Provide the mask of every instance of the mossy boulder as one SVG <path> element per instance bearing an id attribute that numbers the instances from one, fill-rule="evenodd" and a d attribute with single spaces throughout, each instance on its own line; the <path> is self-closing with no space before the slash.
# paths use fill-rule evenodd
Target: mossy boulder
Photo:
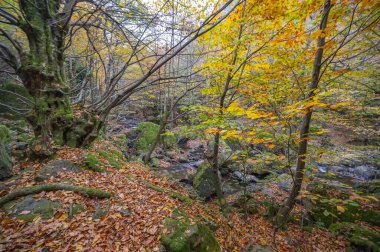
<path id="1" fill-rule="evenodd" d="M 138 138 L 136 142 L 136 146 L 138 150 L 144 151 L 148 151 L 150 147 L 153 143 L 155 139 L 158 132 L 160 126 L 154 123 L 150 122 L 143 122 L 138 125 L 138 129 L 139 133 Z"/>
<path id="2" fill-rule="evenodd" d="M 380 234 L 366 228 L 362 226 L 351 223 L 344 222 L 338 223 L 330 225 L 330 230 L 337 234 L 341 234 L 345 236 L 349 243 L 350 248 L 346 250 L 349 251 L 380 251 Z"/>
<path id="3" fill-rule="evenodd" d="M 137 139 L 135 145 L 135 146 L 139 151 L 143 152 L 147 152 L 150 148 L 151 146 L 154 142 L 158 133 L 160 126 L 157 124 L 150 122 L 143 122 L 139 124 L 137 129 L 138 133 Z M 177 141 L 175 136 L 172 132 L 167 130 L 164 134 L 162 134 L 160 138 L 160 142 L 164 145 L 165 148 L 172 148 L 176 146 Z"/>
<path id="4" fill-rule="evenodd" d="M 310 220 L 323 226 L 328 228 L 332 224 L 338 222 L 349 222 L 353 223 L 356 221 L 364 221 L 377 226 L 380 226 L 380 212 L 362 207 L 359 202 L 349 199 L 350 194 L 346 189 L 337 187 L 336 185 L 314 181 L 310 183 L 306 188 L 309 194 L 308 197 L 303 197 L 301 201 L 308 213 Z"/>
<path id="5" fill-rule="evenodd" d="M 162 235 L 162 243 L 165 248 L 167 252 L 191 252 L 195 251 L 204 252 L 215 252 L 220 251 L 219 245 L 212 232 L 206 225 L 199 222 L 193 224 L 188 217 L 184 215 L 182 215 L 175 217 L 166 219 L 164 224 L 164 228 L 168 232 Z"/>
<path id="6" fill-rule="evenodd" d="M 104 172 L 105 170 L 101 168 L 102 164 L 101 162 L 95 154 L 90 153 L 88 154 L 87 154 L 83 160 L 84 164 L 85 164 L 85 168 L 96 172 Z"/>
<path id="7" fill-rule="evenodd" d="M 4 142 L 2 143 L 7 144 L 11 142 L 11 134 L 9 128 L 4 125 L 0 125 L 0 142 Z"/>
<path id="8" fill-rule="evenodd" d="M 27 221 L 31 221 L 37 217 L 40 217 L 44 219 L 48 219 L 54 216 L 54 211 L 62 205 L 58 202 L 45 199 L 36 200 L 32 196 L 26 196 L 26 197 L 6 203 L 2 208 L 9 216 L 13 217 Z"/>
<path id="9" fill-rule="evenodd" d="M 202 164 L 198 169 L 196 173 L 194 178 L 193 185 L 199 196 L 205 199 L 208 199 L 215 195 L 216 193 L 215 177 L 215 173 L 211 167 L 210 167 L 206 164 Z"/>
<path id="10" fill-rule="evenodd" d="M 36 174 L 35 180 L 39 182 L 41 182 L 47 179 L 52 176 L 54 177 L 58 175 L 58 172 L 63 171 L 65 171 L 78 172 L 82 170 L 76 166 L 73 162 L 66 160 L 56 160 L 51 162 L 45 167 Z"/>
<path id="11" fill-rule="evenodd" d="M 373 195 L 379 200 L 380 200 L 380 180 L 372 180 L 370 181 L 364 181 L 360 183 L 355 186 L 355 189 L 360 193 L 366 194 Z"/>
<path id="12" fill-rule="evenodd" d="M 177 146 L 177 139 L 175 135 L 172 131 L 166 130 L 164 134 L 161 135 L 161 141 L 165 149 L 169 149 L 173 148 Z"/>
<path id="13" fill-rule="evenodd" d="M 357 221 L 364 221 L 373 225 L 380 226 L 380 212 L 365 208 L 361 206 L 358 202 L 351 200 L 345 200 L 334 198 L 312 197 L 303 197 L 301 201 L 308 213 L 309 220 L 322 226 L 327 228 L 331 225 L 338 222 L 346 222 L 353 223 Z"/>
<path id="14" fill-rule="evenodd" d="M 9 156 L 4 143 L 0 141 L 0 180 L 2 180 L 4 179 L 12 176 L 12 172 L 13 164 Z"/>

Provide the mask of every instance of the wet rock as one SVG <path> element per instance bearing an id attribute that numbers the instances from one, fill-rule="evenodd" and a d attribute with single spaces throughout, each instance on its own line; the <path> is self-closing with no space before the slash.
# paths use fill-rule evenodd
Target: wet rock
<path id="1" fill-rule="evenodd" d="M 283 190 L 287 192 L 290 192 L 291 189 L 293 184 L 293 180 L 291 176 L 285 173 L 277 177 L 277 178 L 275 183 Z"/>
<path id="2" fill-rule="evenodd" d="M 195 148 L 189 151 L 188 158 L 189 161 L 191 162 L 195 161 L 202 160 L 205 158 L 205 150 L 203 145 L 200 145 Z"/>
<path id="3" fill-rule="evenodd" d="M 73 162 L 66 160 L 56 160 L 51 162 L 45 167 L 36 174 L 35 180 L 40 182 L 45 180 L 52 176 L 54 177 L 58 175 L 58 172 L 62 171 L 66 171 L 77 172 L 81 171 L 81 168 L 78 168 Z"/>
<path id="4" fill-rule="evenodd" d="M 187 149 L 188 147 L 187 145 L 189 140 L 191 139 L 187 137 L 182 137 L 184 138 L 180 138 L 177 143 L 178 145 L 181 149 Z"/>
<path id="5" fill-rule="evenodd" d="M 370 166 L 360 165 L 362 166 L 355 167 L 353 171 L 356 176 L 361 179 L 368 180 L 372 179 L 379 178 L 380 176 L 379 170 L 374 167 Z"/>
<path id="6" fill-rule="evenodd" d="M 15 145 L 15 150 L 21 151 L 25 151 L 28 147 L 29 144 L 24 142 L 17 142 Z"/>
<path id="7" fill-rule="evenodd" d="M 355 186 L 355 190 L 356 189 L 362 192 L 367 194 L 371 194 L 380 193 L 380 180 L 378 179 L 379 180 L 365 181 L 361 182 Z"/>
<path id="8" fill-rule="evenodd" d="M 232 173 L 232 177 L 236 179 L 241 182 L 246 183 L 256 183 L 260 180 L 258 178 L 253 175 L 247 174 L 245 174 L 239 171 L 235 171 Z"/>

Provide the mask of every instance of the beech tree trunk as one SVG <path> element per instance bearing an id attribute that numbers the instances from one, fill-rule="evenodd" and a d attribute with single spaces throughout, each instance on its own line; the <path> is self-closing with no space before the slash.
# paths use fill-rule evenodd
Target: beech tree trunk
<path id="1" fill-rule="evenodd" d="M 34 107 L 27 117 L 27 119 L 33 127 L 35 135 L 35 140 L 33 144 L 33 150 L 37 155 L 48 156 L 52 154 L 54 145 L 66 145 L 78 147 L 88 143 L 95 139 L 94 130 L 100 126 L 97 116 L 91 112 L 83 111 L 74 113 L 71 103 L 69 89 L 66 82 L 65 70 L 64 47 L 64 39 L 67 31 L 66 24 L 61 22 L 60 18 L 66 20 L 57 14 L 59 10 L 60 1 L 53 0 L 39 1 L 39 5 L 27 0 L 20 0 L 20 6 L 24 14 L 25 22 L 20 22 L 19 27 L 24 31 L 27 36 L 29 47 L 29 52 L 20 52 L 20 66 L 17 71 L 25 86 L 34 99 Z"/>
<path id="2" fill-rule="evenodd" d="M 289 217 L 290 213 L 294 206 L 296 198 L 299 194 L 302 184 L 306 162 L 307 149 L 309 134 L 309 129 L 312 115 L 313 111 L 313 106 L 306 108 L 306 112 L 303 117 L 302 122 L 300 129 L 300 140 L 299 145 L 297 162 L 296 171 L 294 182 L 291 192 L 285 203 L 279 210 L 276 217 L 276 223 L 278 227 L 282 227 L 287 221 Z M 318 39 L 318 48 L 315 57 L 314 62 L 311 82 L 309 86 L 309 90 L 308 99 L 312 99 L 315 95 L 315 91 L 318 87 L 318 84 L 320 79 L 320 75 L 322 58 L 325 44 L 325 36 L 319 36 Z M 323 35 L 327 25 L 328 16 L 331 8 L 332 7 L 331 0 L 325 0 L 322 19 L 320 25 L 320 29 Z"/>

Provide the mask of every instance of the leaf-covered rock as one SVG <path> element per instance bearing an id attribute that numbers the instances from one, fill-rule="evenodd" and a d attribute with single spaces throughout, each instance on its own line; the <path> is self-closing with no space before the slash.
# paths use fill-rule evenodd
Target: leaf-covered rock
<path id="1" fill-rule="evenodd" d="M 73 162 L 66 160 L 56 160 L 54 161 L 49 163 L 46 167 L 39 171 L 36 175 L 35 180 L 40 182 L 45 180 L 52 176 L 54 177 L 57 176 L 58 172 L 63 171 L 79 172 L 81 169 L 74 164 Z"/>
<path id="2" fill-rule="evenodd" d="M 59 208 L 62 205 L 58 202 L 45 199 L 36 200 L 31 196 L 26 196 L 26 197 L 6 203 L 2 208 L 6 212 L 12 217 L 15 217 L 19 219 L 27 221 L 31 221 L 37 217 L 41 217 L 43 219 L 48 219 L 53 217 L 55 209 Z"/>

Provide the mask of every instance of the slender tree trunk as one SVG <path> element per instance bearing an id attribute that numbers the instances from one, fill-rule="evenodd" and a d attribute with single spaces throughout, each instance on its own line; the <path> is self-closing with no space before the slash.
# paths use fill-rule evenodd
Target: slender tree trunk
<path id="1" fill-rule="evenodd" d="M 222 209 L 225 207 L 226 203 L 223 194 L 221 176 L 219 169 L 219 165 L 218 160 L 219 156 L 220 136 L 221 138 L 219 131 L 214 135 L 213 158 L 213 162 L 214 180 L 216 187 L 216 191 L 219 202 Z M 226 80 L 223 87 L 222 94 L 219 100 L 219 116 L 223 116 L 223 112 L 225 105 L 225 101 L 230 85 L 233 76 L 232 72 L 232 68 L 229 69 Z M 238 46 L 233 52 L 233 57 L 231 63 L 231 67 L 235 66 L 237 61 L 238 53 Z M 243 28 L 244 24 L 242 19 L 242 22 L 239 27 L 237 42 L 238 44 L 242 36 Z M 246 1 L 244 1 L 241 17 L 243 20 L 245 13 Z M 219 126 L 218 130 L 220 130 Z"/>
<path id="2" fill-rule="evenodd" d="M 306 109 L 306 113 L 303 117 L 301 126 L 300 127 L 300 140 L 299 145 L 297 162 L 296 171 L 294 182 L 291 192 L 285 203 L 279 210 L 276 217 L 276 223 L 278 227 L 283 226 L 287 221 L 289 217 L 290 213 L 293 208 L 295 204 L 295 199 L 299 194 L 302 184 L 306 162 L 307 149 L 309 134 L 309 129 L 312 115 L 313 111 L 313 107 L 311 106 Z M 325 36 L 319 36 L 318 39 L 318 47 L 317 51 L 315 55 L 311 82 L 309 86 L 309 90 L 308 99 L 312 99 L 315 95 L 315 91 L 318 87 L 318 84 L 320 79 L 320 75 L 322 58 L 325 44 Z M 329 13 L 332 6 L 331 0 L 325 0 L 322 19 L 320 25 L 320 29 L 323 35 L 327 26 L 327 22 Z"/>
<path id="3" fill-rule="evenodd" d="M 164 133 L 167 122 L 170 115 L 170 111 L 166 111 L 163 115 L 160 125 L 160 126 L 155 139 L 148 152 L 144 157 L 144 163 L 147 164 L 150 160 L 153 152 L 157 146 L 161 138 L 161 135 Z"/>

